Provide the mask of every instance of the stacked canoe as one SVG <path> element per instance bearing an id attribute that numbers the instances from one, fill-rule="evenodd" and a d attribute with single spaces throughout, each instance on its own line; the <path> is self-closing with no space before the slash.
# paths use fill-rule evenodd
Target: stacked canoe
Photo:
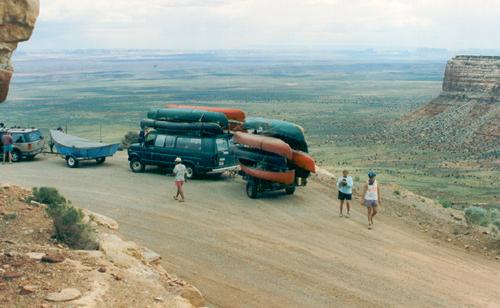
<path id="1" fill-rule="evenodd" d="M 234 152 L 240 164 L 241 170 L 245 173 L 256 178 L 288 185 L 296 183 L 296 178 L 307 178 L 311 172 L 315 173 L 315 163 L 312 157 L 307 154 L 308 147 L 304 134 L 304 129 L 300 126 L 290 122 L 279 120 L 254 117 L 247 118 L 244 112 L 238 109 L 202 106 L 168 104 L 165 108 L 149 110 L 147 118 L 141 121 L 141 127 L 176 133 L 198 134 L 205 135 L 218 135 L 228 132 L 233 132 Z"/>
<path id="2" fill-rule="evenodd" d="M 236 145 L 235 153 L 240 163 L 243 172 L 256 178 L 288 185 L 294 184 L 297 178 L 307 178 L 311 172 L 315 173 L 315 163 L 312 157 L 306 153 L 308 149 L 304 134 L 303 128 L 293 123 L 279 120 L 260 118 L 248 118 L 243 125 L 245 132 L 235 132 L 233 139 Z"/>
<path id="3" fill-rule="evenodd" d="M 151 109 L 147 115 L 147 119 L 141 120 L 141 128 L 150 128 L 161 131 L 166 131 L 172 133 L 182 134 L 211 135 L 219 135 L 230 129 L 233 121 L 243 122 L 245 118 L 245 114 L 241 110 L 212 107 L 191 106 L 183 105 L 176 105 L 170 104 L 165 108 Z"/>

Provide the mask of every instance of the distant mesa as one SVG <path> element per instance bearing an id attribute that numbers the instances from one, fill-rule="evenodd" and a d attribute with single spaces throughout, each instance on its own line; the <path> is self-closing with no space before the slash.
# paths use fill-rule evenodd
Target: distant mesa
<path id="1" fill-rule="evenodd" d="M 410 133 L 425 146 L 461 151 L 482 153 L 482 151 L 500 153 L 500 56 L 475 56 L 459 55 L 448 61 L 445 71 L 442 90 L 439 96 L 420 109 L 401 120 L 403 131 Z"/>
<path id="2" fill-rule="evenodd" d="M 0 102 L 4 102 L 7 97 L 9 86 L 13 71 L 11 57 L 19 42 L 28 40 L 31 36 L 37 18 L 39 14 L 39 0 L 0 0 Z"/>
<path id="3" fill-rule="evenodd" d="M 485 103 L 498 103 L 500 100 L 500 57 L 494 56 L 458 56 L 447 62 L 443 84 L 443 95 L 450 97 L 462 97 L 470 99 L 476 99 Z"/>

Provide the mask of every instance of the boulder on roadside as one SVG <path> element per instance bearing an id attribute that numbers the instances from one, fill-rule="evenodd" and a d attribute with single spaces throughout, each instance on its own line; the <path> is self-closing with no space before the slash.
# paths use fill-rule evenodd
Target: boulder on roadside
<path id="1" fill-rule="evenodd" d="M 184 298 L 188 300 L 192 305 L 196 307 L 200 307 L 205 306 L 205 300 L 203 296 L 199 290 L 193 286 L 192 285 L 188 285 L 184 287 L 183 287 L 181 292 L 180 295 Z"/>
<path id="2" fill-rule="evenodd" d="M 54 254 L 47 254 L 41 258 L 42 263 L 43 262 L 52 263 L 59 263 L 64 261 L 65 259 L 64 255 L 60 254 L 52 253 Z"/>
<path id="3" fill-rule="evenodd" d="M 92 212 L 88 210 L 84 209 L 83 211 L 86 216 L 84 219 L 85 224 L 86 223 L 90 221 L 92 221 L 100 225 L 112 230 L 118 230 L 119 228 L 119 224 L 113 219 L 103 215 Z"/>
<path id="4" fill-rule="evenodd" d="M 153 263 L 153 264 L 158 262 L 161 260 L 161 256 L 157 253 L 146 247 L 144 247 L 143 250 L 143 255 L 145 260 L 149 263 Z"/>
<path id="5" fill-rule="evenodd" d="M 31 259 L 36 260 L 40 260 L 46 255 L 45 253 L 31 252 L 30 253 L 26 253 L 26 256 L 30 258 Z"/>
<path id="6" fill-rule="evenodd" d="M 48 301 L 55 302 L 64 302 L 73 300 L 77 299 L 81 297 L 81 293 L 78 289 L 72 288 L 68 288 L 64 289 L 59 292 L 50 293 L 44 298 Z"/>
<path id="7" fill-rule="evenodd" d="M 22 295 L 26 295 L 34 293 L 36 290 L 37 289 L 36 286 L 30 285 L 23 285 L 25 286 L 21 286 L 20 289 L 19 294 Z"/>

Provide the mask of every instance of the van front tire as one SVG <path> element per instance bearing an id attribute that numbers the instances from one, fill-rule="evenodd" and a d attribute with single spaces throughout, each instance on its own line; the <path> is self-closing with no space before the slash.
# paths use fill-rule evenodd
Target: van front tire
<path id="1" fill-rule="evenodd" d="M 137 173 L 144 172 L 145 168 L 145 165 L 137 158 L 133 158 L 130 162 L 129 166 L 132 171 L 132 172 Z"/>
<path id="2" fill-rule="evenodd" d="M 21 154 L 19 150 L 15 149 L 16 150 L 13 150 L 11 154 L 12 156 L 12 162 L 19 162 L 21 159 Z"/>

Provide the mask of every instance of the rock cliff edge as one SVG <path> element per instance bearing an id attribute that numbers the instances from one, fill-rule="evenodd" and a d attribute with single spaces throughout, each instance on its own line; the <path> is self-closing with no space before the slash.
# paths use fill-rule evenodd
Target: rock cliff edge
<path id="1" fill-rule="evenodd" d="M 39 0 L 1 0 L 0 3 L 0 102 L 4 102 L 7 97 L 10 81 L 12 77 L 13 69 L 11 61 L 11 57 L 19 42 L 25 41 L 30 38 L 34 28 L 36 20 L 39 14 Z"/>

